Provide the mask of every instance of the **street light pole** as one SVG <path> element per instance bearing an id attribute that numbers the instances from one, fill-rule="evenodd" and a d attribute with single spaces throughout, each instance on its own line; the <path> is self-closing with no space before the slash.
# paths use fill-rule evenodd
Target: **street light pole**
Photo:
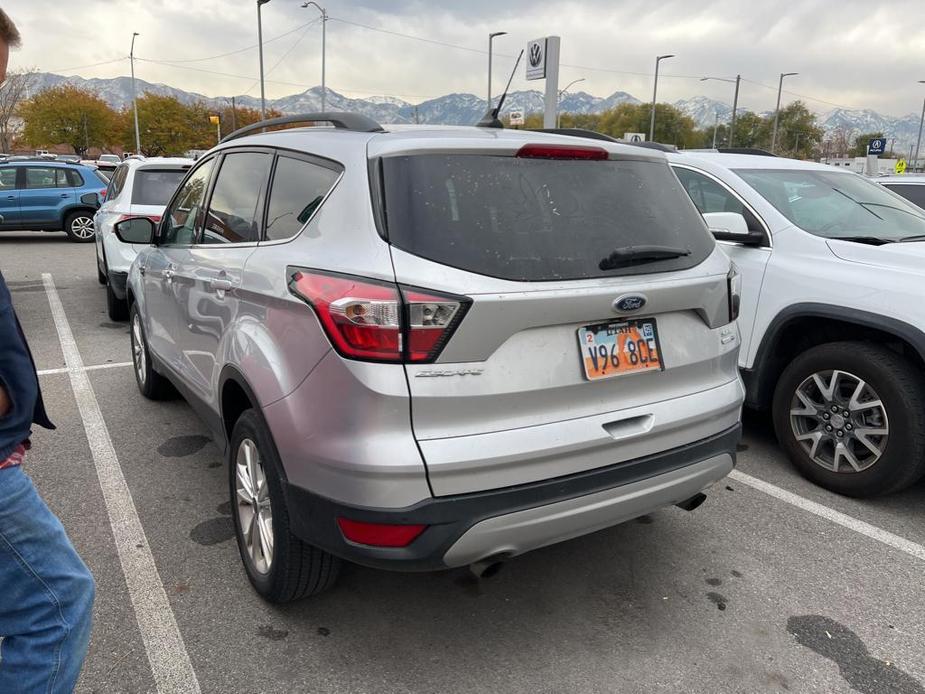
<path id="1" fill-rule="evenodd" d="M 923 107 L 917 141 L 915 149 L 915 154 L 912 165 L 913 171 L 915 171 L 919 156 L 923 129 L 923 124 L 925 124 L 925 102 L 923 102 Z M 925 84 L 925 80 L 919 80 L 918 84 Z"/>
<path id="2" fill-rule="evenodd" d="M 498 32 L 489 33 L 488 64 L 488 80 L 487 103 L 487 107 L 490 111 L 492 107 L 492 89 L 491 85 L 492 79 L 492 44 L 494 37 L 505 35 L 509 32 L 500 31 Z"/>
<path id="3" fill-rule="evenodd" d="M 556 127 L 559 128 L 561 124 L 561 114 L 559 111 L 558 104 L 561 100 L 562 96 L 566 93 L 569 88 L 578 82 L 585 81 L 585 78 L 579 78 L 574 80 L 567 85 L 558 92 L 557 103 L 557 114 Z"/>
<path id="4" fill-rule="evenodd" d="M 141 34 L 137 32 L 133 32 L 130 51 L 131 79 L 132 98 L 135 136 L 136 154 L 141 154 L 140 137 L 135 83 L 134 68 L 134 60 L 133 53 L 135 37 Z"/>
<path id="5" fill-rule="evenodd" d="M 778 125 L 783 79 L 788 76 L 793 76 L 800 73 L 790 72 L 792 73 L 780 73 L 779 87 L 772 134 L 771 153 L 775 153 L 776 147 Z"/>
<path id="6" fill-rule="evenodd" d="M 262 34 L 261 6 L 271 0 L 256 0 L 257 4 L 258 45 L 259 57 L 259 75 L 261 99 L 261 119 L 266 119 L 265 96 L 264 73 Z"/>
<path id="7" fill-rule="evenodd" d="M 735 84 L 735 88 L 729 132 L 728 141 L 728 146 L 733 147 L 738 97 L 741 78 L 741 75 L 737 75 L 735 80 L 717 77 L 704 77 L 699 80 L 702 81 L 706 81 L 713 80 L 726 82 Z"/>
<path id="8" fill-rule="evenodd" d="M 316 2 L 311 1 L 303 2 L 302 7 L 305 8 L 313 6 L 321 12 L 322 18 L 322 84 L 321 111 L 326 112 L 326 23 L 328 19 L 326 9 L 322 7 Z"/>
<path id="9" fill-rule="evenodd" d="M 673 53 L 667 55 L 657 56 L 656 60 L 654 80 L 652 106 L 650 121 L 649 141 L 654 141 L 655 116 L 657 93 L 657 89 L 659 66 L 661 60 L 675 57 Z"/>

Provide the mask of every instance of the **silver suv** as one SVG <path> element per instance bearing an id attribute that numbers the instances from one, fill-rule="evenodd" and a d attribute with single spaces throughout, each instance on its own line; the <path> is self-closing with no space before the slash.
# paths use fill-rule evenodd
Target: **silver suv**
<path id="1" fill-rule="evenodd" d="M 260 595 L 277 603 L 319 592 L 334 582 L 340 559 L 395 570 L 429 570 L 470 565 L 478 574 L 517 554 L 617 524 L 672 503 L 691 510 L 703 500 L 703 490 L 727 474 L 734 464 L 743 392 L 737 369 L 738 278 L 660 152 L 561 135 L 474 127 L 382 126 L 358 114 L 328 113 L 276 119 L 237 131 L 197 162 L 178 189 L 158 226 L 141 217 L 118 223 L 121 238 L 144 244 L 128 275 L 132 348 L 138 387 L 147 398 L 163 397 L 176 387 L 209 425 L 226 454 L 239 549 L 249 578 Z M 323 120 L 334 126 L 259 132 L 262 127 Z"/>

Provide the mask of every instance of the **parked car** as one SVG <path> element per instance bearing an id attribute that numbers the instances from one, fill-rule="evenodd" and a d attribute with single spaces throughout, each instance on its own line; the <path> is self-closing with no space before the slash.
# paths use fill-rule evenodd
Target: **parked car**
<path id="1" fill-rule="evenodd" d="M 105 193 L 107 182 L 93 170 L 85 166 L 52 161 L 18 160 L 11 159 L 0 165 L 0 230 L 65 231 L 71 241 L 88 242 L 93 240 L 93 218 L 96 195 Z"/>
<path id="2" fill-rule="evenodd" d="M 885 176 L 874 179 L 877 183 L 898 194 L 921 209 L 925 209 L 925 175 L 903 175 L 899 176 Z"/>
<path id="3" fill-rule="evenodd" d="M 96 260 L 99 282 L 106 287 L 108 315 L 113 320 L 127 320 L 128 308 L 125 299 L 125 287 L 129 269 L 137 254 L 138 245 L 123 242 L 113 229 L 116 222 L 133 217 L 144 216 L 155 222 L 159 221 L 167 202 L 175 191 L 193 162 L 182 158 L 153 158 L 145 160 L 130 159 L 120 165 L 109 182 L 104 201 L 94 217 L 94 226 L 96 233 Z"/>
<path id="4" fill-rule="evenodd" d="M 198 161 L 169 203 L 159 225 L 140 217 L 115 223 L 123 239 L 144 244 L 129 271 L 130 332 L 137 387 L 146 398 L 165 397 L 172 383 L 200 413 L 225 452 L 236 537 L 248 577 L 259 594 L 274 602 L 320 592 L 334 582 L 340 559 L 391 569 L 428 570 L 470 565 L 477 573 L 520 553 L 601 529 L 674 503 L 690 510 L 704 499 L 702 491 L 727 474 L 734 464 L 743 391 L 737 368 L 737 277 L 660 154 L 609 143 L 579 143 L 568 137 L 502 129 L 380 125 L 358 114 L 329 114 L 335 125 L 259 133 L 259 128 L 307 118 L 278 118 L 239 130 Z"/>
<path id="5" fill-rule="evenodd" d="M 925 284 L 925 216 L 922 210 L 866 178 L 825 165 L 767 156 L 679 153 L 668 156 L 679 179 L 742 274 L 743 285 L 739 323 L 742 339 L 740 361 L 747 388 L 747 405 L 771 410 L 778 440 L 800 472 L 823 487 L 845 495 L 864 497 L 896 491 L 911 485 L 925 474 L 925 313 L 922 289 Z"/>
<path id="6" fill-rule="evenodd" d="M 81 163 L 81 160 L 79 156 L 75 154 L 74 155 L 68 154 L 61 154 L 56 156 L 54 160 L 69 163 Z"/>
<path id="7" fill-rule="evenodd" d="M 116 166 L 120 164 L 122 160 L 118 155 L 112 154 L 100 154 L 97 161 L 99 163 L 112 164 Z"/>

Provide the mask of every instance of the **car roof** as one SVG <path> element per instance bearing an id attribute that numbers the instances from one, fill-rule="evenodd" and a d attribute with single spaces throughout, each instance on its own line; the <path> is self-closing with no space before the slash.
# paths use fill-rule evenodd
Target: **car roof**
<path id="1" fill-rule="evenodd" d="M 682 164 L 686 161 L 692 163 L 699 161 L 707 162 L 729 169 L 786 169 L 819 170 L 843 173 L 852 173 L 848 171 L 842 171 L 829 165 L 801 160 L 761 155 L 741 154 L 710 152 L 682 152 L 668 154 L 670 162 Z"/>
<path id="2" fill-rule="evenodd" d="M 153 157 L 141 159 L 127 159 L 122 164 L 127 165 L 131 168 L 155 168 L 168 166 L 185 167 L 191 166 L 195 163 L 192 159 L 181 157 Z"/>
<path id="3" fill-rule="evenodd" d="M 886 176 L 882 176 L 872 179 L 879 183 L 893 183 L 904 184 L 925 185 L 925 175 L 890 175 Z"/>
<path id="4" fill-rule="evenodd" d="M 545 143 L 597 148 L 601 148 L 626 158 L 656 161 L 666 161 L 663 153 L 622 144 L 596 140 L 579 141 L 571 136 L 524 130 L 442 125 L 385 124 L 382 132 L 364 132 L 328 127 L 301 127 L 248 135 L 222 143 L 217 149 L 247 145 L 283 146 L 291 149 L 311 151 L 321 141 L 339 146 L 360 148 L 371 157 L 389 155 L 412 150 L 439 151 L 463 149 L 474 150 L 512 150 L 529 143 Z"/>

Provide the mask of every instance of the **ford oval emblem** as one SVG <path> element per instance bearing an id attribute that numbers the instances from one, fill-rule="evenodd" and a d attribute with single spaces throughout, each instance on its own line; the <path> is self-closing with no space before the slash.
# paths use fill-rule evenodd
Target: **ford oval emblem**
<path id="1" fill-rule="evenodd" d="M 613 301 L 613 307 L 616 312 L 622 313 L 633 312 L 639 310 L 645 306 L 647 301 L 645 296 L 638 294 L 632 294 L 619 297 Z"/>

